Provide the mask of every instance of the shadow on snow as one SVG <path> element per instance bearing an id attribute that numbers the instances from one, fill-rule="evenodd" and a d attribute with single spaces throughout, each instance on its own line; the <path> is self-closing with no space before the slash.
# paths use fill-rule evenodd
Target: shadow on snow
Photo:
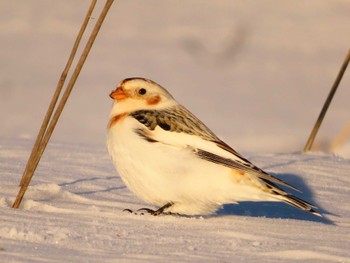
<path id="1" fill-rule="evenodd" d="M 304 180 L 300 177 L 294 174 L 287 173 L 279 174 L 271 174 L 300 190 L 300 193 L 291 189 L 287 189 L 284 187 L 280 187 L 285 191 L 298 197 L 316 206 L 316 210 L 324 217 L 319 217 L 308 212 L 304 211 L 282 202 L 241 202 L 238 204 L 232 204 L 224 205 L 217 213 L 217 215 L 235 215 L 244 216 L 261 217 L 270 218 L 293 219 L 310 221 L 319 222 L 327 224 L 335 224 L 324 216 L 330 213 L 328 211 L 317 205 L 314 199 L 314 195 L 310 187 L 308 187 Z"/>

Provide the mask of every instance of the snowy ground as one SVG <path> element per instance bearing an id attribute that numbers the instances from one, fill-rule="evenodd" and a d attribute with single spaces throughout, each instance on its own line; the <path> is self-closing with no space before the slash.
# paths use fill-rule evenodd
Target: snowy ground
<path id="1" fill-rule="evenodd" d="M 350 41 L 350 4 L 348 0 L 291 1 L 265 0 L 231 1 L 189 0 L 185 1 L 167 0 L 118 0 L 113 4 L 64 112 L 53 138 L 62 141 L 103 145 L 105 138 L 105 129 L 111 101 L 107 94 L 125 77 L 140 76 L 149 78 L 165 86 L 175 97 L 203 120 L 214 131 L 239 150 L 258 152 L 296 151 L 302 149 L 348 49 Z M 65 0 L 50 2 L 46 0 L 0 1 L 0 70 L 0 137 L 17 137 L 34 139 L 59 77 L 63 69 L 75 37 L 89 4 L 86 0 Z M 333 139 L 349 121 L 350 74 L 346 74 L 337 93 L 318 138 L 326 144 Z M 94 17 L 98 17 L 99 12 L 95 12 Z M 100 8 L 104 1 L 99 1 Z"/>
<path id="2" fill-rule="evenodd" d="M 315 144 L 319 149 L 333 153 L 300 153 L 349 47 L 350 39 L 350 4 L 348 0 L 290 1 L 266 0 L 262 1 L 156 0 L 116 0 L 99 35 L 21 207 L 18 211 L 10 208 L 18 189 L 18 184 L 38 129 L 89 3 L 84 0 L 67 1 L 21 0 L 17 1 L 0 1 L 0 123 L 0 262 L 124 262 L 152 261 L 157 262 L 294 262 L 298 259 L 304 262 L 350 262 L 350 207 L 349 202 L 350 139 L 336 149 L 329 149 L 331 141 L 349 121 L 350 73 L 346 73 Z M 247 156 L 252 162 L 301 189 L 301 197 L 317 205 L 325 216 L 321 219 L 282 204 L 268 203 L 249 203 L 226 207 L 216 215 L 203 218 L 133 215 L 121 211 L 125 208 L 135 209 L 146 206 L 126 189 L 114 170 L 105 149 L 105 129 L 111 103 L 108 94 L 120 80 L 133 76 L 149 77 L 165 86 L 177 99 L 192 111 L 229 144 Z"/>
<path id="3" fill-rule="evenodd" d="M 30 144 L 27 140 L 14 141 L 0 140 L 0 162 L 1 176 L 0 199 L 0 261 L 5 262 L 41 261 L 50 262 L 76 261 L 83 262 L 137 262 L 141 261 L 166 262 L 294 262 L 299 259 L 308 262 L 350 262 L 349 240 L 350 232 L 350 207 L 349 203 L 350 179 L 349 175 L 350 161 L 338 157 L 321 154 L 303 154 L 297 153 L 248 155 L 255 163 L 304 191 L 300 196 L 317 205 L 326 217 L 322 219 L 280 203 L 248 203 L 235 206 L 227 206 L 216 215 L 208 217 L 190 217 L 135 215 L 121 211 L 125 208 L 136 209 L 147 205 L 135 198 L 124 186 L 120 179 L 116 175 L 104 148 L 62 144 L 51 145 L 39 168 L 21 209 L 15 210 L 10 208 L 17 191 L 18 179 L 30 148 Z"/>

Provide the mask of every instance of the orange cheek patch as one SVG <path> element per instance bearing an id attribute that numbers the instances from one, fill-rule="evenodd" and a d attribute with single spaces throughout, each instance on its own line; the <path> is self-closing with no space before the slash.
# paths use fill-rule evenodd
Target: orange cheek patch
<path id="1" fill-rule="evenodd" d="M 123 114 L 119 114 L 111 118 L 110 122 L 109 120 L 108 128 L 110 128 L 117 124 L 119 122 L 123 119 L 129 114 L 127 113 L 121 113 Z"/>
<path id="2" fill-rule="evenodd" d="M 160 96 L 156 96 L 151 98 L 150 98 L 146 100 L 147 104 L 150 105 L 154 105 L 158 104 L 161 99 Z"/>

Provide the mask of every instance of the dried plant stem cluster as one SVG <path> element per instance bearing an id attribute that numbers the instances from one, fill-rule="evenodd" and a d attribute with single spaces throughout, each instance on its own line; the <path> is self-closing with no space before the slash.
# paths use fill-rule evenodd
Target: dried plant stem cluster
<path id="1" fill-rule="evenodd" d="M 59 98 L 68 73 L 81 40 L 96 4 L 97 0 L 92 0 L 89 8 L 82 25 L 75 42 L 69 58 L 60 78 L 56 89 L 42 124 L 29 158 L 20 183 L 20 189 L 12 208 L 18 208 L 28 187 L 38 164 L 50 138 L 71 92 L 84 64 L 98 33 L 101 26 L 114 0 L 107 0 L 105 5 L 99 17 L 78 62 L 67 86 L 54 113 L 54 110 Z"/>
<path id="2" fill-rule="evenodd" d="M 345 144 L 346 140 L 350 137 L 350 121 L 340 132 L 334 139 L 331 144 L 330 146 L 330 150 L 333 151 Z"/>

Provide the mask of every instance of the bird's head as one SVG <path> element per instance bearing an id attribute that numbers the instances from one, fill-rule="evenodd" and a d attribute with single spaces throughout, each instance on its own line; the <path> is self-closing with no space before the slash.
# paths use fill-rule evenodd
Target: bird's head
<path id="1" fill-rule="evenodd" d="M 115 105 L 118 109 L 119 112 L 123 111 L 128 112 L 145 109 L 160 109 L 168 107 L 176 103 L 174 99 L 171 94 L 158 84 L 150 80 L 142 78 L 129 78 L 124 80 L 119 84 L 115 90 L 110 93 L 110 97 L 116 101 Z"/>

